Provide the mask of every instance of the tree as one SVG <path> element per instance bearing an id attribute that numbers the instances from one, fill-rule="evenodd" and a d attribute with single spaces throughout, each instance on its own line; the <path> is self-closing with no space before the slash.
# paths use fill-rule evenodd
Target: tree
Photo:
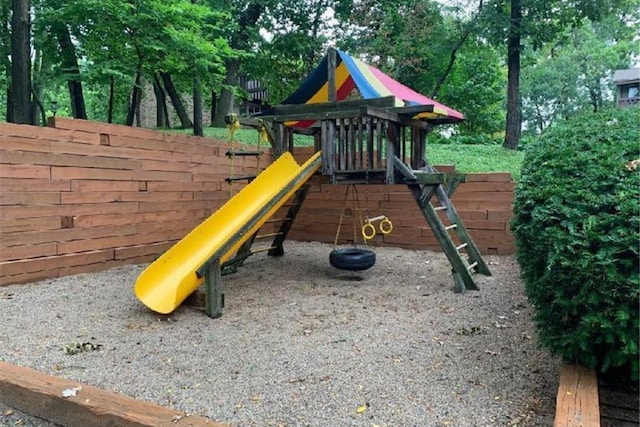
<path id="1" fill-rule="evenodd" d="M 9 106 L 10 112 L 8 115 L 12 122 L 24 124 L 32 124 L 31 101 L 31 69 L 30 16 L 29 11 L 31 2 L 28 0 L 12 0 L 12 10 L 11 27 L 12 31 L 11 40 L 11 56 L 12 60 L 11 75 L 11 100 Z"/>
<path id="2" fill-rule="evenodd" d="M 219 8 L 226 6 L 231 9 L 231 14 L 238 17 L 235 25 L 227 32 L 226 37 L 231 48 L 238 51 L 248 50 L 251 46 L 251 42 L 259 38 L 257 23 L 266 7 L 265 2 L 259 1 L 254 1 L 250 2 L 245 6 L 245 2 L 223 0 L 221 4 L 215 4 Z M 239 71 L 241 64 L 241 56 L 235 55 L 226 60 L 225 68 L 226 72 L 223 84 L 218 99 L 218 103 L 212 125 L 221 127 L 225 125 L 224 116 L 234 110 L 234 88 L 237 84 Z"/>
<path id="3" fill-rule="evenodd" d="M 250 76 L 261 81 L 264 86 L 268 88 L 268 99 L 270 103 L 274 104 L 279 102 L 297 88 L 300 83 L 317 64 L 322 57 L 329 43 L 328 34 L 334 33 L 338 24 L 331 17 L 329 11 L 336 7 L 336 0 L 306 0 L 302 2 L 296 1 L 283 1 L 275 4 L 267 10 L 270 19 L 261 19 L 260 24 L 271 36 L 271 41 L 263 40 L 258 46 L 253 55 L 245 58 L 242 64 L 242 70 Z M 274 73 L 274 67 L 277 63 L 277 73 Z"/>
<path id="4" fill-rule="evenodd" d="M 10 114 L 11 92 L 11 60 L 10 62 L 11 54 L 11 6 L 9 2 L 0 2 L 0 65 L 2 69 L 0 72 L 0 83 L 3 83 L 5 88 L 6 99 L 0 98 L 0 108 L 5 108 L 5 120 L 12 121 Z"/>
<path id="5" fill-rule="evenodd" d="M 505 118 L 504 109 L 504 89 L 506 82 L 506 77 L 504 67 L 501 63 L 499 53 L 484 41 L 468 41 L 460 50 L 447 80 L 440 91 L 439 100 L 447 105 L 455 105 L 465 113 L 465 121 L 456 125 L 456 129 L 462 134 L 476 136 L 484 135 L 493 137 L 504 129 Z"/>
<path id="6" fill-rule="evenodd" d="M 507 82 L 507 100 L 506 123 L 505 137 L 503 146 L 513 150 L 517 149 L 521 130 L 521 119 L 519 85 L 520 77 L 520 60 L 522 29 L 522 5 L 521 0 L 510 0 L 510 15 L 507 48 L 507 65 L 508 69 Z"/>
<path id="7" fill-rule="evenodd" d="M 519 0 L 490 0 L 483 9 L 483 26 L 488 39 L 498 46 L 507 46 L 508 81 L 507 86 L 507 117 L 504 146 L 513 149 L 517 149 L 521 126 L 520 107 L 520 57 L 526 44 L 537 50 L 554 39 L 568 26 L 578 26 L 585 17 L 597 22 L 627 8 L 627 2 L 620 0 L 540 0 L 533 2 L 523 2 Z"/>
<path id="8" fill-rule="evenodd" d="M 67 81 L 71 103 L 73 117 L 80 119 L 87 119 L 82 85 L 75 46 L 72 40 L 68 27 L 63 23 L 58 23 L 52 24 L 52 31 L 57 39 L 60 51 L 62 70 Z"/>
<path id="9" fill-rule="evenodd" d="M 640 53 L 633 39 L 637 32 L 639 20 L 635 17 L 639 12 L 634 11 L 629 15 L 611 16 L 600 22 L 593 22 L 585 18 L 579 27 L 565 29 L 556 40 L 537 51 L 528 50 L 525 61 L 531 64 L 524 69 L 522 82 L 523 120 L 531 132 L 540 133 L 553 123 L 561 119 L 566 119 L 584 110 L 598 111 L 604 106 L 612 103 L 611 77 L 613 70 L 632 66 L 632 58 Z"/>
<path id="10" fill-rule="evenodd" d="M 428 0 L 377 0 L 372 2 L 359 3 L 342 11 L 341 19 L 353 23 L 342 27 L 341 31 L 347 47 L 405 84 L 445 104 L 464 112 L 468 120 L 459 127 L 462 133 L 483 132 L 492 135 L 504 121 L 502 112 L 504 95 L 497 90 L 504 80 L 499 57 L 494 49 L 479 37 L 480 26 L 484 2 L 479 0 L 473 10 L 445 7 Z"/>

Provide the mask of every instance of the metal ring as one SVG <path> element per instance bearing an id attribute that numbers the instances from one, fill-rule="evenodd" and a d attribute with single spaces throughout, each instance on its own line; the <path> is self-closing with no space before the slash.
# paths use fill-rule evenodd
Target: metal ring
<path id="1" fill-rule="evenodd" d="M 371 223 L 367 222 L 362 228 L 362 234 L 365 240 L 371 240 L 375 236 L 376 232 L 375 228 Z M 369 234 L 366 230 L 370 230 Z"/>
<path id="2" fill-rule="evenodd" d="M 381 233 L 386 234 L 387 234 L 391 233 L 393 229 L 393 225 L 389 219 L 385 217 L 380 223 L 379 225 Z"/>

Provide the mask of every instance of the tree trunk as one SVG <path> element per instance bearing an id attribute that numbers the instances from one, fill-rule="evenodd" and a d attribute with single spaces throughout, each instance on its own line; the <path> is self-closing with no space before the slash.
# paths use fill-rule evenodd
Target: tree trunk
<path id="1" fill-rule="evenodd" d="M 212 125 L 218 127 L 224 127 L 225 125 L 224 116 L 235 111 L 234 100 L 234 94 L 232 88 L 237 84 L 239 67 L 241 62 L 237 59 L 232 59 L 226 62 L 226 74 L 223 88 L 222 88 L 218 102 L 215 116 L 212 122 Z"/>
<path id="2" fill-rule="evenodd" d="M 156 99 L 156 128 L 165 128 L 166 126 L 165 118 L 166 100 L 166 96 L 164 91 L 160 83 L 157 74 L 155 72 L 153 82 L 153 89 Z"/>
<path id="3" fill-rule="evenodd" d="M 42 92 L 41 88 L 36 89 L 35 86 L 32 92 L 33 100 L 32 106 L 33 124 L 38 124 L 38 116 L 39 114 L 42 126 L 46 126 L 47 122 L 46 111 L 43 104 L 41 100 Z"/>
<path id="4" fill-rule="evenodd" d="M 113 76 L 109 76 L 110 82 L 109 89 L 108 110 L 108 117 L 107 119 L 108 123 L 113 123 L 113 116 L 114 100 L 115 84 L 115 80 Z"/>
<path id="5" fill-rule="evenodd" d="M 160 72 L 159 74 L 162 80 L 165 89 L 178 116 L 181 123 L 181 128 L 192 128 L 193 124 L 186 111 L 178 93 L 169 74 L 165 72 Z"/>
<path id="6" fill-rule="evenodd" d="M 28 124 L 32 124 L 31 105 L 31 83 L 30 32 L 30 0 L 12 0 L 12 14 L 11 25 L 12 29 L 11 44 L 11 56 L 12 60 L 11 79 L 11 116 L 13 123 Z"/>
<path id="7" fill-rule="evenodd" d="M 210 126 L 214 127 L 214 118 L 216 113 L 217 101 L 217 95 L 215 91 L 211 89 L 211 107 L 210 122 Z"/>
<path id="8" fill-rule="evenodd" d="M 141 101 L 143 93 L 142 94 L 142 89 L 140 86 L 138 89 L 138 96 L 136 100 L 135 112 L 136 122 L 136 126 L 138 127 L 142 127 L 141 120 Z"/>
<path id="9" fill-rule="evenodd" d="M 35 51 L 35 55 L 33 63 L 32 96 L 32 123 L 36 124 L 40 121 L 44 127 L 47 123 L 46 116 L 46 112 L 42 101 L 44 92 L 44 88 L 40 83 L 42 79 L 40 75 L 43 67 L 43 61 L 42 50 L 36 47 Z"/>
<path id="10" fill-rule="evenodd" d="M 83 119 L 87 119 L 81 79 L 78 64 L 75 46 L 72 41 L 68 28 L 64 25 L 56 25 L 54 28 L 55 33 L 60 49 L 62 64 L 62 70 L 66 77 L 68 87 L 70 96 L 72 113 L 74 118 Z"/>
<path id="11" fill-rule="evenodd" d="M 134 120 L 139 103 L 139 100 L 141 96 L 141 69 L 141 64 L 139 64 L 135 77 L 133 88 L 125 124 L 128 126 L 133 126 Z"/>
<path id="12" fill-rule="evenodd" d="M 505 139 L 503 145 L 506 148 L 516 150 L 519 142 L 521 127 L 521 118 L 519 92 L 520 71 L 521 33 L 522 7 L 521 0 L 511 0 L 511 15 L 508 39 L 508 57 L 507 59 L 508 71 L 507 104 L 506 125 Z"/>
<path id="13" fill-rule="evenodd" d="M 594 113 L 597 113 L 602 105 L 602 94 L 600 88 L 601 87 L 599 79 L 597 77 L 589 88 L 590 102 Z"/>
<path id="14" fill-rule="evenodd" d="M 7 99 L 7 105 L 5 119 L 8 123 L 14 122 L 13 114 L 12 95 L 10 87 L 10 85 L 9 84 L 6 91 Z"/>
<path id="15" fill-rule="evenodd" d="M 200 76 L 196 73 L 194 78 L 193 93 L 193 113 L 194 135 L 199 136 L 203 136 L 203 125 L 202 96 L 202 92 L 201 81 Z"/>
<path id="16" fill-rule="evenodd" d="M 6 83 L 6 104 L 5 119 L 8 123 L 12 121 L 11 112 L 11 93 L 10 89 L 11 73 L 11 62 L 9 58 L 11 57 L 11 36 L 10 27 L 11 3 L 7 1 L 4 1 L 0 3 L 0 62 L 2 65 L 2 72 L 4 75 Z"/>

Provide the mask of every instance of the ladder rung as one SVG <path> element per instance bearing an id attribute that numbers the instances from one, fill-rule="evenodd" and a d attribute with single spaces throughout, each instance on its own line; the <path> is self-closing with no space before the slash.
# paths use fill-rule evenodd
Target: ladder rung
<path id="1" fill-rule="evenodd" d="M 438 206 L 433 208 L 435 209 L 433 210 L 438 211 L 447 210 L 447 207 L 445 206 Z"/>
<path id="2" fill-rule="evenodd" d="M 457 228 L 457 224 L 452 224 L 450 225 L 445 227 L 445 230 L 449 230 Z"/>
<path id="3" fill-rule="evenodd" d="M 274 233 L 270 233 L 258 235 L 257 234 L 255 238 L 258 239 L 277 236 L 284 234 L 281 232 L 272 232 Z"/>
<path id="4" fill-rule="evenodd" d="M 456 250 L 460 251 L 459 250 L 464 248 L 468 246 L 468 243 L 462 243 L 462 244 L 456 247 Z"/>
<path id="5" fill-rule="evenodd" d="M 269 246 L 271 247 L 267 247 L 255 249 L 251 251 L 251 254 L 253 254 L 268 251 L 277 247 L 275 246 Z"/>
<path id="6" fill-rule="evenodd" d="M 250 180 L 248 181 L 255 179 L 257 175 L 242 175 L 240 176 L 231 176 L 226 178 L 225 181 L 230 183 L 230 182 L 242 180 Z"/>
<path id="7" fill-rule="evenodd" d="M 284 217 L 286 218 L 276 218 L 265 221 L 265 223 L 269 223 L 282 222 L 289 221 L 292 219 L 288 217 Z"/>
<path id="8" fill-rule="evenodd" d="M 260 151 L 227 151 L 226 154 L 227 157 L 240 156 L 260 156 L 264 153 Z"/>
<path id="9" fill-rule="evenodd" d="M 467 267 L 468 270 L 470 270 L 477 266 L 478 264 L 478 262 L 476 261 L 474 262 Z"/>

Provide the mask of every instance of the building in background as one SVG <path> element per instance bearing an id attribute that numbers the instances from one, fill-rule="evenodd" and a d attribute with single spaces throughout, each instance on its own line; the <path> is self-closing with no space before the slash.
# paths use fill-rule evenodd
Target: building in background
<path id="1" fill-rule="evenodd" d="M 616 105 L 623 108 L 640 104 L 640 68 L 631 68 L 633 69 L 615 70 L 613 80 L 616 86 Z"/>

